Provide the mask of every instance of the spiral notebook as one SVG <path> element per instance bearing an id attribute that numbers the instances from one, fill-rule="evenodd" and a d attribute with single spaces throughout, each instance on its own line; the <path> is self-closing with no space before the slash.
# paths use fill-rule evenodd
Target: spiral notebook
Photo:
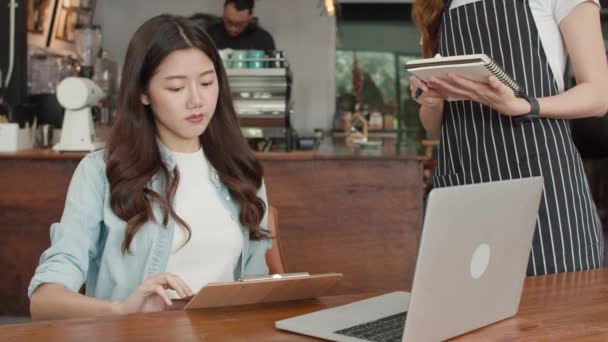
<path id="1" fill-rule="evenodd" d="M 471 55 L 465 55 L 445 57 L 438 56 L 431 58 L 406 61 L 405 69 L 414 75 L 425 81 L 431 77 L 446 78 L 447 74 L 451 72 L 463 77 L 473 80 L 480 81 L 485 80 L 489 75 L 494 75 L 503 83 L 511 88 L 515 94 L 522 94 L 523 88 L 491 58 L 484 54 L 475 54 Z"/>

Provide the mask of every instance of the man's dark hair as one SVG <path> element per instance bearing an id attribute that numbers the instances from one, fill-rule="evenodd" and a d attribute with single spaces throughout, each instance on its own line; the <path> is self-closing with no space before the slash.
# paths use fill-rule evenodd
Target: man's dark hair
<path id="1" fill-rule="evenodd" d="M 254 5 L 254 0 L 225 0 L 224 7 L 228 5 L 229 4 L 233 4 L 238 11 L 247 10 L 251 12 L 253 11 Z"/>

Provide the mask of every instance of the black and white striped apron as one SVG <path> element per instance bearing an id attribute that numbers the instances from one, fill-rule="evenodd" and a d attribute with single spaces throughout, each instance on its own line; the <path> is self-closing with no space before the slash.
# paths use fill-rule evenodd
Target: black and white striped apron
<path id="1" fill-rule="evenodd" d="M 445 104 L 438 158 L 438 167 L 433 181 L 435 187 L 442 187 L 543 175 L 545 182 L 527 273 L 533 275 L 575 271 L 603 266 L 604 245 L 599 218 L 590 193 L 580 156 L 572 141 L 569 120 L 542 119 L 520 124 L 488 107 L 469 101 L 454 101 Z M 484 53 L 490 56 L 521 84 L 528 94 L 537 97 L 546 97 L 558 94 L 558 87 L 548 62 L 527 0 L 482 0 L 462 5 L 449 11 L 449 0 L 445 9 L 439 34 L 439 52 L 443 56 Z"/>

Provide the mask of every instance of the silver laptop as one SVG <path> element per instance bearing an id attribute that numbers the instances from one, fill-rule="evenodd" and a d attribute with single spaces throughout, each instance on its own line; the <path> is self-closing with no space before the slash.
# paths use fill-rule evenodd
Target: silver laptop
<path id="1" fill-rule="evenodd" d="M 345 305 L 275 322 L 277 328 L 334 341 L 436 341 L 448 339 L 515 315 L 518 309 L 543 187 L 542 176 L 522 179 L 436 189 L 430 192 L 411 293 L 395 292 Z"/>

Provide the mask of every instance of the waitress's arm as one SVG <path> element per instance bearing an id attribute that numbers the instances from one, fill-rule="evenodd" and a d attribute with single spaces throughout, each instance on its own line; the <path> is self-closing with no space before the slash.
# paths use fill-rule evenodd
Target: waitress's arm
<path id="1" fill-rule="evenodd" d="M 435 106 L 431 106 L 421 105 L 419 115 L 423 126 L 427 132 L 435 136 L 440 136 L 443 117 L 443 109 L 444 103 L 439 104 L 441 105 Z"/>
<path id="2" fill-rule="evenodd" d="M 576 86 L 558 95 L 539 99 L 541 117 L 552 118 L 578 118 L 594 116 L 600 117 L 608 113 L 608 65 L 600 23 L 599 8 L 594 2 L 584 2 L 575 7 L 569 15 L 561 21 L 559 26 L 570 58 L 577 84 Z"/>
<path id="3" fill-rule="evenodd" d="M 424 82 L 416 76 L 410 76 L 410 85 L 411 97 L 420 105 L 419 116 L 422 124 L 425 130 L 435 136 L 439 136 L 441 132 L 441 128 L 443 117 L 443 110 L 445 97 L 435 89 L 431 88 Z"/>

